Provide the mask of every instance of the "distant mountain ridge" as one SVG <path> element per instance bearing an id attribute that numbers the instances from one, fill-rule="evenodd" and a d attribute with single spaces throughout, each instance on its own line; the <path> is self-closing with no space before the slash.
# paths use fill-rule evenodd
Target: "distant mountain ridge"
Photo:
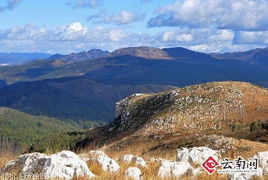
<path id="1" fill-rule="evenodd" d="M 215 58 L 208 54 L 193 51 L 183 48 L 169 48 L 161 49 L 146 47 L 133 47 L 114 51 L 105 57 L 95 59 L 68 61 L 57 58 L 52 60 L 41 60 L 35 61 L 22 65 L 14 67 L 0 67 L 0 80 L 7 84 L 11 84 L 15 82 L 28 81 L 34 81 L 46 79 L 51 79 L 75 76 L 85 76 L 102 83 L 115 84 L 161 84 L 177 86 L 182 86 L 213 81 L 234 80 L 252 82 L 263 86 L 268 87 L 268 75 L 267 73 L 268 65 L 264 65 L 267 60 L 263 59 L 263 64 L 252 63 L 236 60 L 223 60 Z M 158 52 L 151 55 L 147 52 Z M 156 59 L 147 59 L 149 58 L 158 58 Z M 70 57 L 66 56 L 67 60 Z"/>
<path id="2" fill-rule="evenodd" d="M 172 59 L 166 52 L 161 49 L 157 48 L 143 46 L 141 47 L 131 47 L 123 48 L 116 50 L 109 54 L 110 57 L 125 56 L 130 56 L 143 58 L 148 59 L 161 59 L 165 60 Z"/>
<path id="3" fill-rule="evenodd" d="M 3 64 L 18 64 L 29 61 L 39 59 L 45 59 L 51 56 L 51 54 L 43 53 L 0 53 L 0 65 Z"/>
<path id="4" fill-rule="evenodd" d="M 101 58 L 118 57 L 125 56 L 130 56 L 147 59 L 156 60 L 172 60 L 183 61 L 189 59 L 189 56 L 194 57 L 190 63 L 210 63 L 214 61 L 221 60 L 234 60 L 248 63 L 268 66 L 268 48 L 263 48 L 253 49 L 248 51 L 242 52 L 213 53 L 208 54 L 200 52 L 193 51 L 182 47 L 164 48 L 163 49 L 159 48 L 143 46 L 138 47 L 130 47 L 122 48 L 115 50 L 111 52 L 105 50 L 97 49 L 91 49 L 91 50 L 78 53 L 74 53 L 67 55 L 56 54 L 46 59 L 51 60 L 56 60 L 65 61 L 69 63 L 80 61 L 96 59 Z"/>
<path id="5" fill-rule="evenodd" d="M 221 53 L 215 53 L 209 54 L 214 58 L 215 58 L 223 60 L 236 60 L 246 62 L 253 64 L 263 65 L 267 66 L 268 64 L 268 48 L 259 48 L 257 49 L 253 49 L 248 51 L 240 52 L 236 52 L 230 53 L 230 52 L 219 54 Z"/>
<path id="6" fill-rule="evenodd" d="M 88 51 L 78 52 L 80 53 L 74 53 L 67 55 L 55 54 L 48 58 L 48 60 L 61 60 L 69 62 L 73 62 L 86 60 L 95 59 L 99 58 L 106 57 L 108 56 L 109 52 L 104 50 L 98 49 L 92 49 Z"/>

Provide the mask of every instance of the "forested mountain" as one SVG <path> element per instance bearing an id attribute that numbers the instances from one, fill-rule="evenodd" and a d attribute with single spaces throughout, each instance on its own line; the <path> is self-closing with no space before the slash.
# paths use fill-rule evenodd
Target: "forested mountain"
<path id="1" fill-rule="evenodd" d="M 114 106 L 117 101 L 125 97 L 135 93 L 141 93 L 158 92 L 169 89 L 174 87 L 161 85 L 107 85 L 99 83 L 85 77 L 74 77 L 72 78 L 66 78 L 23 83 L 13 85 L 0 89 L 0 106 L 9 107 L 28 113 L 35 115 L 43 115 L 51 117 L 55 117 L 65 121 L 67 120 L 80 121 L 93 121 L 104 122 L 111 121 L 114 117 Z"/>
<path id="2" fill-rule="evenodd" d="M 34 116 L 15 110 L 9 108 L 1 107 L 0 110 L 0 152 L 4 151 L 8 152 L 17 152 L 25 150 L 34 142 L 46 136 L 53 134 L 59 133 L 63 133 L 80 129 L 78 125 L 73 123 L 65 122 L 60 121 L 54 118 L 50 118 L 43 116 Z"/>

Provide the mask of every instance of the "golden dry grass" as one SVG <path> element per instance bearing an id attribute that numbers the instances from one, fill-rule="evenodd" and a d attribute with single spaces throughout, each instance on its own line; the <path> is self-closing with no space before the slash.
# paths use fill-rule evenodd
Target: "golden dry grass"
<path id="1" fill-rule="evenodd" d="M 146 168 L 138 166 L 138 165 L 133 162 L 129 164 L 123 163 L 119 161 L 120 169 L 120 171 L 116 173 L 108 173 L 102 170 L 101 166 L 98 163 L 94 162 L 87 162 L 88 166 L 92 173 L 94 173 L 97 177 L 93 179 L 96 180 L 131 180 L 131 179 L 125 176 L 125 171 L 130 167 L 136 167 L 140 168 L 144 180 L 225 180 L 229 179 L 225 176 L 221 176 L 216 173 L 212 175 L 209 175 L 204 173 L 194 178 L 188 175 L 183 176 L 179 178 L 174 178 L 170 177 L 162 178 L 158 176 L 157 177 L 158 170 L 160 166 L 160 163 L 154 162 L 147 162 L 147 166 Z M 116 158 L 110 155 L 115 154 L 118 158 L 118 154 L 117 154 L 110 152 L 109 155 L 112 158 Z M 77 179 L 80 180 L 85 180 L 81 178 L 79 178 Z"/>
<path id="2" fill-rule="evenodd" d="M 6 164 L 10 161 L 15 159 L 17 157 L 13 154 L 7 153 L 1 153 L 0 156 L 0 168 L 3 168 L 5 164 Z"/>

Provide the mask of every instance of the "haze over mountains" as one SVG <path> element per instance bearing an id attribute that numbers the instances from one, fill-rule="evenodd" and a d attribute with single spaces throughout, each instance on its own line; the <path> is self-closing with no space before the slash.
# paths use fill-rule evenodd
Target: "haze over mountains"
<path id="1" fill-rule="evenodd" d="M 52 55 L 45 53 L 0 53 L 0 66 L 3 66 L 11 64 L 16 64 L 25 63 L 32 60 L 40 59 L 44 59 L 49 57 Z"/>

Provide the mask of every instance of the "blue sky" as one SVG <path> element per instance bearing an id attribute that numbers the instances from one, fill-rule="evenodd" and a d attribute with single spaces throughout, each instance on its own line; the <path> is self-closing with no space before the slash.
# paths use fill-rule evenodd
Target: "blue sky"
<path id="1" fill-rule="evenodd" d="M 97 48 L 106 49 L 111 51 L 118 48 L 130 46 L 138 46 L 171 47 L 180 46 L 199 51 L 211 52 L 241 51 L 253 48 L 266 47 L 268 43 L 268 0 L 158 0 L 127 0 L 123 1 L 117 0 L 0 0 L 0 52 L 28 52 L 67 53 L 83 51 L 93 48 Z"/>

